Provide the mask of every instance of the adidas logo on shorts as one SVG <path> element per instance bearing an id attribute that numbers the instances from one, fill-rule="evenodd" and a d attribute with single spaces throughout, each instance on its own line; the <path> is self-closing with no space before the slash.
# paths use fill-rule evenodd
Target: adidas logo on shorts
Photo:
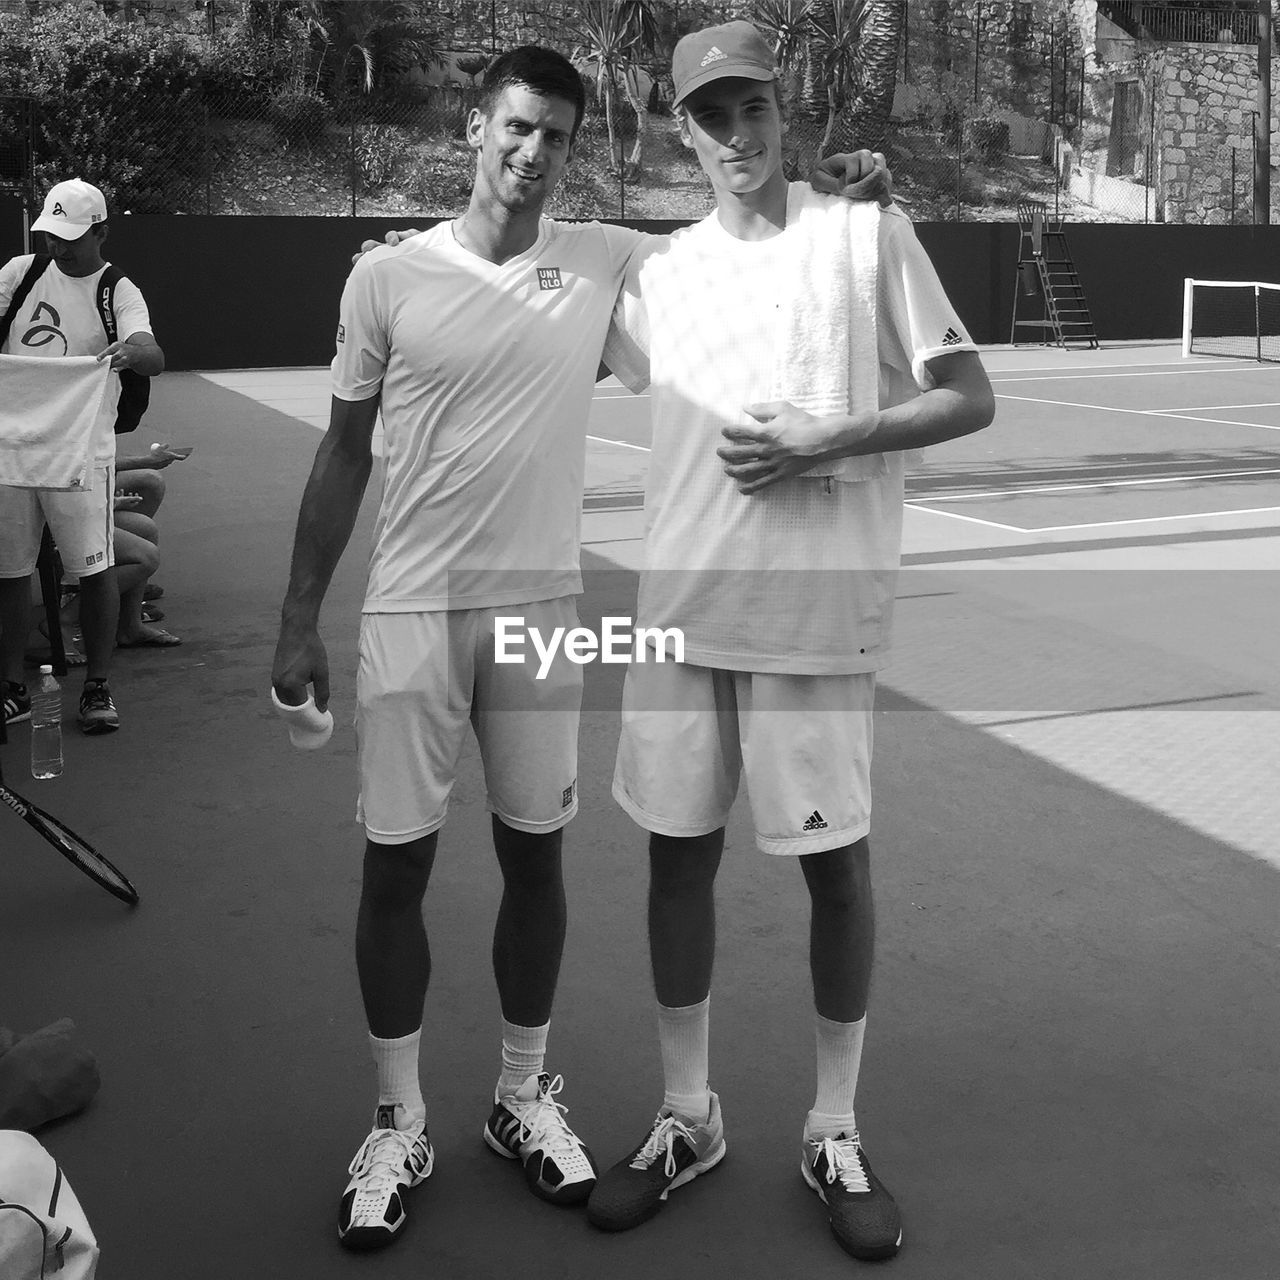
<path id="1" fill-rule="evenodd" d="M 949 327 L 942 340 L 942 345 L 946 346 L 959 345 L 964 341 L 953 328 Z"/>
<path id="2" fill-rule="evenodd" d="M 802 828 L 803 832 L 810 832 L 827 828 L 829 824 L 816 809 L 806 820 Z"/>

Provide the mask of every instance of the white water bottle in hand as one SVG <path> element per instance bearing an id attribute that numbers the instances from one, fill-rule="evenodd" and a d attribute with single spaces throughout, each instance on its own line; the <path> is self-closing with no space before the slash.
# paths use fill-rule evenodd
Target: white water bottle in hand
<path id="1" fill-rule="evenodd" d="M 61 688 L 53 673 L 51 664 L 40 667 L 40 676 L 31 693 L 31 770 L 34 778 L 45 780 L 60 776 L 63 770 L 62 741 L 62 705 Z"/>

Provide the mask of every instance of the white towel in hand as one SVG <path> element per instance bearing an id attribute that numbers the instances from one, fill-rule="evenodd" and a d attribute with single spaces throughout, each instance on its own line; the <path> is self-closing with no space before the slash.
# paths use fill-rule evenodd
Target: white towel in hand
<path id="1" fill-rule="evenodd" d="M 880 406 L 877 331 L 878 246 L 880 209 L 876 202 L 857 202 L 819 195 L 806 184 L 792 183 L 788 196 L 789 292 L 782 302 L 772 398 L 786 401 L 818 417 L 875 410 Z M 883 454 L 867 454 L 814 465 L 802 477 L 834 476 L 845 482 L 859 482 L 885 473 L 887 465 Z"/>
<path id="2" fill-rule="evenodd" d="M 46 358 L 0 355 L 0 484 L 25 488 L 74 490 L 86 488 L 95 453 L 97 419 L 110 379 L 109 362 L 90 356 Z"/>

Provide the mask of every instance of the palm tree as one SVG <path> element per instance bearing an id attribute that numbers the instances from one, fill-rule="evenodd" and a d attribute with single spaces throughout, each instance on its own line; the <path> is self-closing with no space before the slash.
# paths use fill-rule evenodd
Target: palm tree
<path id="1" fill-rule="evenodd" d="M 604 104 L 611 165 L 618 151 L 614 118 L 615 95 L 619 86 L 636 116 L 636 136 L 632 154 L 621 167 L 624 178 L 634 177 L 639 171 L 649 115 L 640 99 L 636 71 L 647 38 L 651 40 L 656 29 L 649 6 L 644 0 L 578 0 L 576 18 L 580 43 L 574 52 L 575 60 L 594 64 L 597 96 Z"/>
<path id="2" fill-rule="evenodd" d="M 415 67 L 442 63 L 438 33 L 426 22 L 434 7 L 420 0 L 303 0 L 297 9 L 319 46 L 319 58 L 316 69 L 317 86 L 325 75 L 336 91 L 342 91 L 354 71 L 359 88 L 367 94 L 390 75 Z"/>
<path id="3" fill-rule="evenodd" d="M 862 27 L 859 80 L 848 114 L 850 137 L 857 145 L 875 150 L 883 147 L 893 105 L 905 18 L 905 0 L 870 0 Z"/>
<path id="4" fill-rule="evenodd" d="M 810 44 L 806 101 L 812 111 L 820 92 L 825 99 L 826 121 L 819 149 L 819 155 L 826 155 L 833 139 L 837 121 L 846 103 L 859 90 L 861 75 L 860 48 L 862 31 L 870 6 L 870 0 L 822 0 L 815 9 L 812 22 L 813 35 Z"/>

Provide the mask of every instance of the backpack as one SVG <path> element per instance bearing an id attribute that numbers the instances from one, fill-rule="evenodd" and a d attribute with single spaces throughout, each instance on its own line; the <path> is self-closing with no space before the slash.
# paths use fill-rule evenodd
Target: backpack
<path id="1" fill-rule="evenodd" d="M 151 378 L 128 369 L 117 370 L 121 385 L 114 430 L 117 435 L 136 430 L 149 404 Z M 114 293 L 122 274 L 116 266 L 108 264 L 99 281 L 95 301 L 109 344 L 117 341 L 118 331 L 114 314 Z M 9 308 L 0 320 L 0 346 L 6 339 L 17 311 L 52 260 L 51 255 L 37 254 L 13 296 Z"/>
<path id="2" fill-rule="evenodd" d="M 9 1280 L 93 1280 L 99 1256 L 98 1244 L 81 1206 L 54 1159 L 34 1137 L 20 1130 L 0 1130 L 0 1274 Z"/>

